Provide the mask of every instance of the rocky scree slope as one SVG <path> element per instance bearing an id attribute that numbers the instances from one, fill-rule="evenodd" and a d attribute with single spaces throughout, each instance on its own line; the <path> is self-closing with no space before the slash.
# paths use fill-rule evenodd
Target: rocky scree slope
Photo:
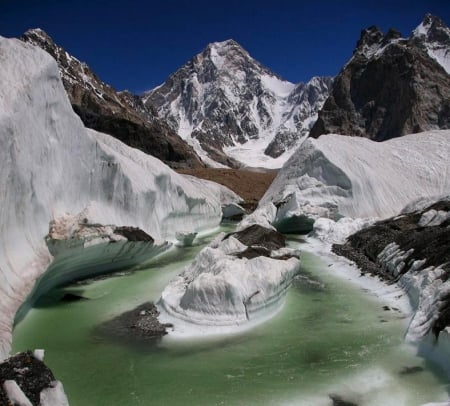
<path id="1" fill-rule="evenodd" d="M 184 142 L 171 128 L 158 118 L 154 110 L 149 106 L 143 104 L 140 98 L 127 91 L 117 92 L 110 86 L 102 81 L 87 65 L 69 54 L 59 46 L 43 31 L 39 29 L 33 29 L 25 32 L 21 39 L 25 42 L 38 46 L 48 52 L 57 62 L 63 83 L 74 110 L 81 118 L 86 127 L 112 135 L 128 145 L 154 156 L 174 168 L 194 168 L 204 166 L 191 147 Z"/>
<path id="2" fill-rule="evenodd" d="M 184 139 L 194 146 L 201 157 L 210 158 L 209 164 L 217 166 L 219 163 L 230 166 L 236 165 L 235 159 L 249 166 L 281 167 L 295 149 L 308 133 L 317 116 L 318 111 L 328 95 L 332 78 L 316 77 L 307 83 L 294 84 L 284 80 L 255 60 L 234 39 L 210 44 L 201 52 L 170 76 L 162 85 L 145 93 L 143 99 L 145 106 L 154 106 L 160 116 Z"/>
<path id="3" fill-rule="evenodd" d="M 316 138 L 325 133 L 333 133 L 366 137 L 376 141 L 382 141 L 395 137 L 429 130 L 450 128 L 450 29 L 437 17 L 426 15 L 423 21 L 408 38 L 402 38 L 400 33 L 392 29 L 385 35 L 375 26 L 362 31 L 360 39 L 352 57 L 335 79 L 330 95 L 320 111 L 319 116 L 311 131 L 310 136 Z"/>

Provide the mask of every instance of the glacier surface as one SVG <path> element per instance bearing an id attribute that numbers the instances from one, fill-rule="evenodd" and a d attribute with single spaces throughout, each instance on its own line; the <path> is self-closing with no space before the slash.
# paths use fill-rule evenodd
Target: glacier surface
<path id="1" fill-rule="evenodd" d="M 397 214 L 406 205 L 412 201 L 421 198 L 445 194 L 450 190 L 450 130 L 441 130 L 409 135 L 380 143 L 363 138 L 329 134 L 316 139 L 307 139 L 281 170 L 259 204 L 259 211 L 270 203 L 277 205 L 277 212 L 272 224 L 283 231 L 311 232 L 315 220 L 322 217 L 338 220 L 342 217 L 361 218 L 386 218 Z"/>
<path id="2" fill-rule="evenodd" d="M 158 160 L 139 151 L 128 147 L 110 136 L 86 129 L 73 111 L 62 84 L 56 63 L 46 52 L 18 40 L 0 38 L 1 87 L 0 92 L 0 141 L 2 146 L 0 164 L 0 207 L 0 294 L 0 359 L 6 358 L 10 348 L 12 323 L 14 315 L 36 280 L 47 268 L 53 259 L 45 243 L 50 221 L 83 213 L 83 223 L 137 227 L 153 237 L 158 243 L 167 238 L 175 240 L 177 231 L 194 232 L 215 227 L 220 221 L 222 188 L 208 186 L 175 173 Z"/>

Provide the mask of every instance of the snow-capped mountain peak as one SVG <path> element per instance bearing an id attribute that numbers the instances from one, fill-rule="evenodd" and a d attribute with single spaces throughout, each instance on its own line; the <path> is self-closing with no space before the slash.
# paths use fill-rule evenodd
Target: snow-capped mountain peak
<path id="1" fill-rule="evenodd" d="M 161 118 L 165 119 L 180 136 L 191 144 L 199 155 L 209 164 L 214 166 L 243 164 L 253 166 L 280 167 L 307 134 L 318 111 L 328 94 L 331 78 L 317 78 L 307 84 L 296 85 L 281 78 L 250 56 L 248 52 L 235 41 L 231 39 L 225 41 L 212 43 L 169 77 L 165 83 L 144 94 L 143 100 L 146 105 L 154 106 Z M 299 90 L 316 88 L 308 97 L 299 98 Z"/>
<path id="2" fill-rule="evenodd" d="M 448 74 L 450 74 L 450 30 L 439 17 L 427 14 L 417 28 L 413 32 L 411 38 L 414 41 L 425 48 L 429 56 L 434 59 L 445 69 Z"/>

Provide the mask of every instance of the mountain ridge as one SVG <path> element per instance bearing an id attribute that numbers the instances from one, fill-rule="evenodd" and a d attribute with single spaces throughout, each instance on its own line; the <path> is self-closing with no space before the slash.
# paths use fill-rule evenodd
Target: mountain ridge
<path id="1" fill-rule="evenodd" d="M 186 167 L 194 168 L 203 166 L 202 162 L 191 148 L 165 123 L 160 120 L 152 108 L 143 104 L 140 98 L 127 91 L 118 92 L 111 86 L 102 81 L 86 63 L 80 61 L 54 42 L 52 38 L 40 28 L 27 30 L 20 39 L 25 42 L 39 47 L 51 55 L 57 62 L 63 83 L 74 110 L 82 120 L 86 127 L 112 135 L 128 145 L 141 150 L 160 159 L 173 168 Z"/>
<path id="2" fill-rule="evenodd" d="M 332 133 L 366 137 L 377 141 L 381 141 L 400 136 L 429 130 L 450 128 L 450 31 L 438 17 L 427 14 L 422 22 L 408 38 L 403 38 L 398 31 L 391 29 L 385 35 L 377 27 L 372 26 L 362 31 L 353 55 L 336 77 L 330 95 L 319 112 L 319 116 L 309 135 L 317 139 L 321 134 Z"/>
<path id="3" fill-rule="evenodd" d="M 229 156 L 250 166 L 263 166 L 270 161 L 274 161 L 279 168 L 309 131 L 311 119 L 317 112 L 331 83 L 331 78 L 314 78 L 308 83 L 294 84 L 285 80 L 251 57 L 249 53 L 233 39 L 209 44 L 198 54 L 169 76 L 166 82 L 143 94 L 143 104 L 153 106 L 157 111 L 160 118 L 165 119 L 174 130 L 191 144 L 203 159 L 215 160 L 226 165 Z"/>

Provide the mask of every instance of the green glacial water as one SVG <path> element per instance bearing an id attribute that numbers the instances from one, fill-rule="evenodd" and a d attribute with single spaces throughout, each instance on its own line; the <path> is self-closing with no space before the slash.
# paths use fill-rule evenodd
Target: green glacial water
<path id="1" fill-rule="evenodd" d="M 446 381 L 402 342 L 406 321 L 397 311 L 383 311 L 383 304 L 367 297 L 363 291 L 332 275 L 331 269 L 316 256 L 305 252 L 302 258 L 302 274 L 316 283 L 297 281 L 289 291 L 283 308 L 273 319 L 246 332 L 218 337 L 175 340 L 167 336 L 158 342 L 137 344 L 133 339 L 119 341 L 98 334 L 96 327 L 105 321 L 144 302 L 158 299 L 163 288 L 200 250 L 200 246 L 180 248 L 144 269 L 127 275 L 100 280 L 84 285 L 75 284 L 47 292 L 15 328 L 13 340 L 13 351 L 45 347 L 45 360 L 64 385 L 71 406 L 164 405 L 332 405 L 330 395 L 339 396 L 358 405 L 397 406 L 413 406 L 432 401 L 442 401 L 448 399 Z M 89 300 L 66 303 L 57 300 L 65 292 L 81 294 Z M 415 373 L 403 374 L 402 369 L 416 367 Z"/>

